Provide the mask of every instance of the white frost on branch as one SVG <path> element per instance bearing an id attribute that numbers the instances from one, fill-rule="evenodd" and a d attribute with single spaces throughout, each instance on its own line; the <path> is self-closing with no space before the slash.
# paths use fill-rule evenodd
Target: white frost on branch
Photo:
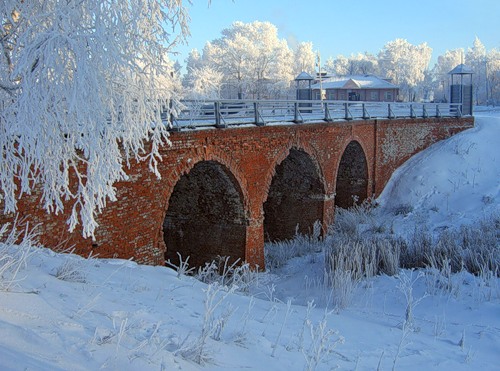
<path id="1" fill-rule="evenodd" d="M 235 90 L 237 98 L 263 98 L 267 97 L 280 98 L 289 86 L 294 77 L 293 72 L 293 53 L 288 46 L 287 41 L 278 37 L 277 27 L 268 22 L 255 21 L 251 23 L 235 22 L 229 27 L 221 31 L 222 37 L 206 43 L 203 50 L 202 61 L 205 65 L 223 74 L 223 78 L 227 88 Z"/>
<path id="2" fill-rule="evenodd" d="M 191 88 L 189 93 L 187 93 L 187 97 L 191 99 L 221 99 L 221 90 L 223 79 L 223 74 L 208 66 L 203 66 L 199 68 L 195 68 L 190 71 L 191 81 Z"/>
<path id="3" fill-rule="evenodd" d="M 405 39 L 396 39 L 385 44 L 384 48 L 379 52 L 379 62 L 382 74 L 387 77 L 393 79 L 393 82 L 400 87 L 403 98 L 408 101 L 416 101 L 417 92 L 417 87 L 424 81 L 426 72 L 428 68 L 432 50 L 425 42 L 418 45 L 414 45 L 410 43 Z"/>
<path id="4" fill-rule="evenodd" d="M 116 191 L 113 184 L 127 178 L 125 168 L 132 159 L 149 161 L 150 168 L 158 175 L 159 147 L 168 143 L 167 125 L 162 121 L 161 113 L 166 109 L 168 119 L 170 103 L 177 98 L 173 93 L 174 78 L 170 78 L 168 54 L 172 47 L 183 40 L 188 33 L 188 17 L 181 0 L 29 0 L 1 0 L 0 5 L 0 158 L 0 203 L 4 204 L 4 212 L 16 212 L 16 199 L 40 186 L 42 193 L 42 201 L 46 211 L 60 213 L 67 201 L 72 209 L 68 223 L 71 231 L 81 221 L 84 237 L 93 236 L 96 226 L 96 216 L 106 205 L 107 200 L 115 200 Z"/>

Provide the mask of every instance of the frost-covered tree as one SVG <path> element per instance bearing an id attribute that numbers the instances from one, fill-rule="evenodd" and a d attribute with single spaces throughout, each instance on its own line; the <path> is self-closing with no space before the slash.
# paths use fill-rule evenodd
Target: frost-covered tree
<path id="1" fill-rule="evenodd" d="M 486 81 L 487 53 L 485 47 L 478 37 L 476 37 L 473 43 L 473 47 L 468 48 L 466 55 L 465 62 L 469 67 L 471 67 L 474 73 L 472 76 L 473 93 L 475 102 L 476 104 L 485 103 L 486 101 Z"/>
<path id="2" fill-rule="evenodd" d="M 487 103 L 490 104 L 500 105 L 500 50 L 496 49 L 492 49 L 487 55 L 486 72 L 487 78 L 488 98 Z"/>
<path id="3" fill-rule="evenodd" d="M 186 68 L 189 69 L 196 69 L 202 67 L 203 64 L 202 57 L 198 50 L 195 48 L 190 51 L 186 60 Z"/>
<path id="4" fill-rule="evenodd" d="M 378 62 L 375 56 L 371 54 L 367 53 L 359 53 L 357 54 L 352 54 L 347 60 L 347 64 L 346 68 L 349 75 L 357 75 L 374 74 L 378 74 Z"/>
<path id="5" fill-rule="evenodd" d="M 176 60 L 173 65 L 173 70 L 175 75 L 176 74 L 180 79 L 181 73 L 182 65 L 180 64 L 178 60 Z"/>
<path id="6" fill-rule="evenodd" d="M 448 74 L 455 67 L 463 62 L 464 55 L 464 51 L 461 47 L 460 49 L 448 50 L 442 55 L 438 56 L 437 62 L 432 70 L 434 82 L 434 100 L 448 100 L 450 78 Z"/>
<path id="7" fill-rule="evenodd" d="M 167 56 L 170 50 L 187 35 L 188 16 L 181 0 L 1 0 L 0 5 L 0 201 L 5 212 L 15 212 L 17 198 L 38 188 L 46 211 L 58 213 L 66 207 L 73 208 L 68 223 L 71 231 L 81 221 L 84 236 L 92 236 L 96 227 L 95 217 L 116 194 L 114 183 L 127 178 L 126 167 L 131 159 L 148 161 L 150 169 L 156 173 L 160 146 L 168 142 L 167 127 L 161 116 L 163 110 L 168 109 L 173 89 Z"/>
<path id="8" fill-rule="evenodd" d="M 202 99 L 221 99 L 221 90 L 223 78 L 223 74 L 207 66 L 197 68 L 193 69 L 191 73 L 192 79 L 192 88 L 190 92 L 187 96 L 187 98 L 199 100 Z"/>
<path id="9" fill-rule="evenodd" d="M 235 90 L 239 99 L 243 98 L 243 92 L 245 91 L 246 83 L 249 79 L 247 72 L 249 68 L 248 65 L 249 63 L 246 59 L 242 49 L 238 48 L 238 43 L 228 39 L 227 44 L 232 47 L 227 50 L 221 41 L 216 43 L 207 42 L 203 50 L 203 59 L 207 65 L 216 70 L 220 70 L 224 75 L 224 80 L 230 90 Z M 228 98 L 235 98 L 230 93 Z M 239 38 L 239 36 L 235 36 L 235 38 Z M 224 52 L 224 58 L 222 55 Z"/>
<path id="10" fill-rule="evenodd" d="M 294 78 L 293 74 L 292 63 L 293 54 L 288 47 L 286 40 L 278 38 L 277 27 L 268 22 L 262 22 L 256 21 L 251 23 L 235 22 L 230 27 L 223 30 L 221 37 L 206 44 L 203 53 L 203 59 L 207 65 L 223 73 L 225 82 L 229 85 L 233 85 L 237 92 L 237 97 L 241 98 L 245 95 L 256 97 L 261 97 L 278 84 L 287 85 Z"/>
<path id="11" fill-rule="evenodd" d="M 431 70 L 424 70 L 424 77 L 422 81 L 416 86 L 416 90 L 417 96 L 421 98 L 424 101 L 432 101 L 440 98 L 435 96 L 435 89 L 434 91 L 435 85 L 434 76 Z"/>
<path id="12" fill-rule="evenodd" d="M 379 63 L 381 70 L 381 74 L 393 79 L 393 82 L 399 86 L 404 99 L 411 101 L 416 100 L 416 93 L 418 89 L 418 85 L 425 79 L 425 72 L 428 68 L 429 62 L 431 57 L 432 49 L 425 43 L 418 45 L 413 45 L 404 39 L 397 39 L 387 43 L 379 54 Z"/>
<path id="13" fill-rule="evenodd" d="M 323 69 L 329 74 L 340 76 L 344 76 L 349 75 L 349 59 L 342 55 L 338 55 L 335 59 L 333 57 L 329 57 L 326 61 L 322 69 Z"/>
<path id="14" fill-rule="evenodd" d="M 357 53 L 347 57 L 340 55 L 334 59 L 330 57 L 325 64 L 324 69 L 329 73 L 334 74 L 339 76 L 358 75 L 372 74 L 377 75 L 378 73 L 378 60 L 374 55 L 367 53 Z"/>
<path id="15" fill-rule="evenodd" d="M 186 65 L 186 72 L 183 77 L 182 82 L 184 87 L 189 89 L 193 87 L 193 74 L 192 76 L 193 71 L 198 69 L 202 67 L 203 63 L 201 55 L 197 49 L 192 49 L 189 53 L 185 61 Z"/>
<path id="16" fill-rule="evenodd" d="M 312 75 L 314 74 L 315 68 L 316 53 L 313 50 L 313 46 L 312 42 L 299 42 L 294 51 L 294 67 L 293 74 L 295 77 L 299 74 L 304 71 Z"/>

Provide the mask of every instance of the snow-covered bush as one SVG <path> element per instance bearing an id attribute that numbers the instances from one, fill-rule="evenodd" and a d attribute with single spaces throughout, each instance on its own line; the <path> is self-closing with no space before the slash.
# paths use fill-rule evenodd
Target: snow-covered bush
<path id="1" fill-rule="evenodd" d="M 258 276 L 256 270 L 252 270 L 249 264 L 245 263 L 241 264 L 240 258 L 233 262 L 229 256 L 218 256 L 217 259 L 206 263 L 203 267 L 199 267 L 195 277 L 202 282 L 209 284 L 218 283 L 219 285 L 233 287 L 238 291 L 243 292 L 248 292 L 249 288 L 255 284 Z"/>
<path id="2" fill-rule="evenodd" d="M 177 265 L 173 263 L 169 260 L 165 261 L 166 265 L 174 269 L 177 273 L 177 277 L 180 278 L 187 275 L 191 274 L 195 271 L 194 267 L 189 268 L 189 256 L 184 260 L 179 252 L 177 252 L 178 258 L 179 256 L 179 261 L 178 265 Z"/>
<path id="3" fill-rule="evenodd" d="M 468 271 L 474 274 L 479 274 L 486 271 L 494 272 L 497 276 L 500 275 L 500 215 L 494 215 L 482 220 L 473 226 L 461 226 L 458 237 L 461 241 L 461 245 L 463 250 L 463 264 Z"/>
<path id="4" fill-rule="evenodd" d="M 333 233 L 339 233 L 351 236 L 355 236 L 361 234 L 367 230 L 378 230 L 380 229 L 375 218 L 374 211 L 376 204 L 368 200 L 367 200 L 360 204 L 357 204 L 347 209 L 337 207 L 335 210 L 335 222 L 330 228 Z"/>
<path id="5" fill-rule="evenodd" d="M 321 252 L 324 244 L 321 238 L 321 224 L 315 221 L 311 235 L 306 235 L 297 233 L 293 239 L 265 244 L 265 256 L 266 268 L 272 271 L 285 265 L 290 259 L 316 253 Z"/>
<path id="6" fill-rule="evenodd" d="M 302 351 L 306 361 L 305 370 L 310 371 L 316 370 L 321 361 L 327 356 L 333 352 L 337 345 L 344 343 L 344 338 L 338 334 L 338 332 L 327 327 L 327 321 L 329 313 L 325 312 L 324 317 L 315 325 L 311 320 L 307 320 L 306 324 L 309 330 L 310 343 L 308 348 Z"/>
<path id="7" fill-rule="evenodd" d="M 353 238 L 347 235 L 336 235 L 329 239 L 329 243 L 325 248 L 325 269 L 327 276 L 327 284 L 332 290 L 334 304 L 340 308 L 344 308 L 349 305 L 358 283 L 362 280 L 380 274 L 395 275 L 399 270 L 399 259 L 402 241 L 392 238 L 366 237 L 362 237 Z"/>
<path id="8" fill-rule="evenodd" d="M 7 232 L 9 226 L 7 224 L 0 227 L 0 241 L 5 241 L 0 243 L 0 291 L 10 291 L 14 285 L 22 279 L 19 275 L 20 271 L 27 266 L 28 261 L 36 249 L 36 245 L 34 241 L 36 234 L 33 232 L 25 232 L 21 240 L 20 235 L 13 227 L 8 235 Z"/>
<path id="9" fill-rule="evenodd" d="M 207 286 L 205 290 L 204 309 L 203 320 L 200 333 L 196 339 L 191 342 L 187 342 L 187 337 L 175 353 L 186 359 L 191 360 L 201 365 L 203 365 L 211 361 L 212 357 L 206 347 L 209 336 L 219 341 L 222 331 L 233 312 L 233 309 L 229 307 L 222 313 L 217 316 L 216 311 L 235 290 L 235 286 L 231 287 L 223 286 L 216 282 Z"/>
<path id="10" fill-rule="evenodd" d="M 57 268 L 54 274 L 55 277 L 61 280 L 69 282 L 75 282 L 84 283 L 86 280 L 86 271 L 81 259 L 76 259 L 72 256 L 67 256 L 65 261 Z"/>
<path id="11" fill-rule="evenodd" d="M 417 299 L 415 298 L 413 293 L 414 287 L 416 282 L 424 276 L 423 272 L 421 271 L 416 274 L 416 276 L 413 275 L 414 271 L 412 270 L 406 271 L 402 270 L 397 276 L 399 281 L 398 288 L 403 294 L 405 298 L 406 305 L 404 319 L 402 325 L 403 331 L 410 330 L 415 330 L 414 315 L 414 310 L 417 305 L 427 296 L 425 295 Z"/>
<path id="12" fill-rule="evenodd" d="M 407 215 L 413 211 L 413 206 L 408 204 L 397 205 L 393 210 L 393 213 L 396 215 Z"/>
<path id="13" fill-rule="evenodd" d="M 491 271 L 497 276 L 500 272 L 500 258 L 499 249 L 500 235 L 499 230 L 500 220 L 498 216 L 493 215 L 472 225 L 463 225 L 457 230 L 452 229 L 443 231 L 435 237 L 427 229 L 416 228 L 406 244 L 402 244 L 401 257 L 401 267 L 406 268 L 418 268 L 429 267 L 441 270 L 449 266 L 451 272 L 455 273 L 464 269 L 473 274 L 477 275 L 482 272 Z"/>
<path id="14" fill-rule="evenodd" d="M 376 245 L 378 268 L 377 274 L 383 273 L 391 276 L 397 274 L 400 268 L 400 263 L 401 249 L 405 244 L 402 239 L 390 238 L 385 239 L 381 238 L 378 238 L 373 241 Z"/>
<path id="15" fill-rule="evenodd" d="M 435 236 L 425 228 L 417 227 L 407 240 L 399 238 L 373 227 L 373 220 L 377 219 L 371 208 L 359 206 L 347 210 L 341 209 L 336 212 L 335 224 L 331 228 L 324 247 L 326 276 L 325 283 L 332 292 L 332 302 L 339 308 L 344 308 L 349 305 L 357 285 L 361 280 L 379 274 L 396 275 L 401 268 L 411 269 L 420 268 L 427 268 L 427 285 L 430 293 L 447 292 L 456 295 L 458 285 L 452 274 L 464 269 L 470 273 L 484 277 L 484 282 L 491 282 L 490 277 L 500 275 L 499 232 L 500 218 L 493 216 L 474 225 L 461 227 L 458 231 L 446 230 Z"/>
<path id="16" fill-rule="evenodd" d="M 427 261 L 426 257 L 431 253 L 433 244 L 432 236 L 427 229 L 419 227 L 420 228 L 415 227 L 415 229 L 402 247 L 400 261 L 401 267 L 409 269 L 414 268 L 423 268 L 427 265 Z"/>

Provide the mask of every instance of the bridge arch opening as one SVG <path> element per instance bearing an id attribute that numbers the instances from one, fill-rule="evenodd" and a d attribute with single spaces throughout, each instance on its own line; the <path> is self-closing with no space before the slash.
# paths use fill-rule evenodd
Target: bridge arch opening
<path id="1" fill-rule="evenodd" d="M 297 232 L 304 234 L 310 234 L 316 221 L 323 221 L 325 193 L 322 179 L 318 165 L 312 159 L 309 154 L 301 150 L 292 148 L 289 154 L 277 167 L 268 192 L 268 196 L 263 206 L 264 214 L 264 240 L 272 242 L 282 240 L 292 239 Z"/>
<path id="2" fill-rule="evenodd" d="M 167 249 L 164 257 L 177 265 L 179 261 L 177 253 L 181 254 L 184 261 L 189 255 L 189 266 L 194 267 L 200 266 L 215 259 L 219 256 L 230 256 L 232 261 L 245 259 L 246 226 L 243 196 L 237 180 L 227 167 L 215 161 L 204 161 L 196 164 L 189 173 L 182 176 L 175 186 L 170 198 L 163 226 L 164 241 Z"/>
<path id="3" fill-rule="evenodd" d="M 346 208 L 350 207 L 365 200 L 368 196 L 368 170 L 366 157 L 362 147 L 357 141 L 351 141 L 347 146 L 341 158 L 337 174 L 336 185 L 335 205 L 339 207 Z"/>

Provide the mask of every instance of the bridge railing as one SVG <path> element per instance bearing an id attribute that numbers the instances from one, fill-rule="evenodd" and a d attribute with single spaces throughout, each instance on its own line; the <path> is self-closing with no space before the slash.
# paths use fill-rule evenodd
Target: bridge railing
<path id="1" fill-rule="evenodd" d="M 201 101 L 187 100 L 181 102 L 182 106 L 177 114 L 171 117 L 172 125 L 172 130 L 193 129 L 200 129 L 206 127 L 223 128 L 233 126 L 279 124 L 318 122 L 324 121 L 328 122 L 365 119 L 386 118 L 392 119 L 401 118 L 454 117 L 462 116 L 461 104 L 439 103 L 406 103 L 384 102 L 299 100 L 207 100 Z"/>

